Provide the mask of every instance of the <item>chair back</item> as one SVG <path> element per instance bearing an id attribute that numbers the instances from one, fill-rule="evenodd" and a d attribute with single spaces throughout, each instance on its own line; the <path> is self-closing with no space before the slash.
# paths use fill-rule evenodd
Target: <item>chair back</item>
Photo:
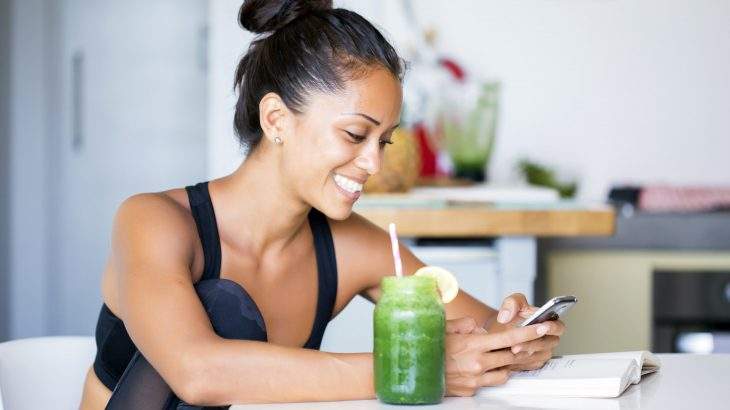
<path id="1" fill-rule="evenodd" d="M 0 410 L 53 409 L 78 409 L 80 402 L 86 373 L 93 361 L 96 351 L 94 337 L 58 336 L 23 339 L 0 343 Z"/>

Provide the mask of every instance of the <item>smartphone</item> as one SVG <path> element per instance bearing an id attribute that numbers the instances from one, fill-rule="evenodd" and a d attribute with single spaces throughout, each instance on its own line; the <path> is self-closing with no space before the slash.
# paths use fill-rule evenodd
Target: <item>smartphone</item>
<path id="1" fill-rule="evenodd" d="M 518 326 L 522 327 L 550 320 L 556 320 L 575 304 L 577 303 L 577 297 L 570 295 L 566 296 L 560 296 L 552 298 L 547 302 L 528 318 Z"/>

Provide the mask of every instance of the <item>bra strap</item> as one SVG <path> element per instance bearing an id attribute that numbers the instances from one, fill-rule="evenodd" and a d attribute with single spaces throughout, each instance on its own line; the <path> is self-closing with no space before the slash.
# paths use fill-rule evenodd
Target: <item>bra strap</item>
<path id="1" fill-rule="evenodd" d="M 315 319 L 315 327 L 310 338 L 305 347 L 318 349 L 321 344 L 322 338 L 327 325 L 331 319 L 334 310 L 337 293 L 338 281 L 337 269 L 334 244 L 330 228 L 326 216 L 313 207 L 308 216 L 310 225 L 314 239 L 318 273 L 318 294 L 317 311 Z"/>
<path id="2" fill-rule="evenodd" d="M 202 246 L 204 255 L 204 267 L 203 274 L 200 280 L 213 279 L 220 278 L 221 254 L 220 240 L 214 211 L 208 188 L 208 182 L 202 182 L 192 186 L 187 186 L 186 190 L 189 198 L 190 206 L 197 228 Z"/>

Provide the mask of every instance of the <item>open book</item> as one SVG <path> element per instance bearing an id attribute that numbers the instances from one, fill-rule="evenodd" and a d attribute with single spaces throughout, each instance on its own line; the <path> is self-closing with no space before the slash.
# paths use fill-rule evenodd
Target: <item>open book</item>
<path id="1" fill-rule="evenodd" d="M 526 395 L 609 398 L 621 395 L 630 384 L 638 384 L 643 375 L 655 372 L 660 368 L 660 360 L 648 351 L 633 351 L 592 354 L 568 355 L 551 358 L 541 369 L 514 373 L 505 385 L 483 388 L 476 394 L 486 397 L 497 397 L 513 395 Z"/>

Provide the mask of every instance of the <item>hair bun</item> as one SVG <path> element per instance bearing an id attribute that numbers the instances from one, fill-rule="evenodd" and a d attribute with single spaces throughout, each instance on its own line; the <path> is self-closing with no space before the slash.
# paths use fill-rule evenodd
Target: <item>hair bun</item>
<path id="1" fill-rule="evenodd" d="M 245 0 L 239 11 L 239 24 L 247 30 L 256 33 L 262 33 L 274 31 L 282 27 L 297 18 L 307 14 L 312 11 L 332 9 L 332 0 Z"/>

